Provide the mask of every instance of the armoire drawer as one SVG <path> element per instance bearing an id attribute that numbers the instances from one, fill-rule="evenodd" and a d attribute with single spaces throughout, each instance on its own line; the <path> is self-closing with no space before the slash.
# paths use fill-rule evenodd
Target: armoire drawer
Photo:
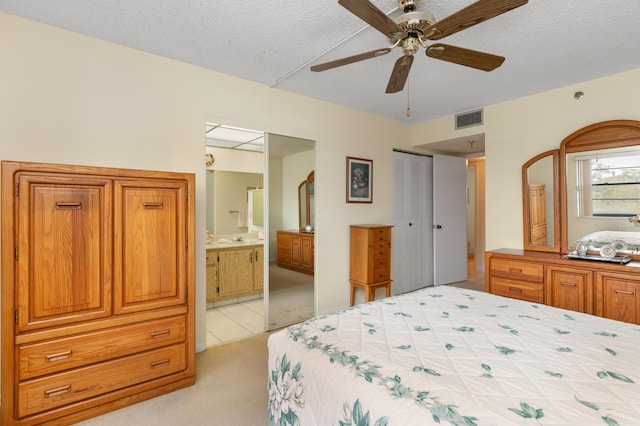
<path id="1" fill-rule="evenodd" d="M 530 281 L 538 283 L 543 283 L 544 279 L 544 265 L 540 263 L 524 262 L 507 259 L 491 259 L 490 266 L 492 275 L 498 275 L 512 279 Z"/>
<path id="2" fill-rule="evenodd" d="M 539 303 L 544 303 L 544 293 L 542 284 L 513 281 L 496 277 L 491 279 L 490 288 L 490 292 L 493 294 Z"/>
<path id="3" fill-rule="evenodd" d="M 184 341 L 186 333 L 185 316 L 179 316 L 109 329 L 40 343 L 24 345 L 18 348 L 19 370 L 19 380 L 24 380 L 69 369 L 104 361 L 111 359 Z"/>
<path id="4" fill-rule="evenodd" d="M 18 417 L 24 417 L 123 388 L 184 370 L 186 365 L 186 344 L 180 344 L 113 360 L 46 377 L 19 383 L 18 388 Z"/>

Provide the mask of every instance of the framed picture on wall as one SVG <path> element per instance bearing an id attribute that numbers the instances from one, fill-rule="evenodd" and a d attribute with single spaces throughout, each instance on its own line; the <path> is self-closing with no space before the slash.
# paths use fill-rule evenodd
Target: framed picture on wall
<path id="1" fill-rule="evenodd" d="M 346 172 L 347 183 L 346 194 L 346 203 L 372 203 L 372 188 L 373 166 L 373 161 L 361 158 L 347 157 Z"/>

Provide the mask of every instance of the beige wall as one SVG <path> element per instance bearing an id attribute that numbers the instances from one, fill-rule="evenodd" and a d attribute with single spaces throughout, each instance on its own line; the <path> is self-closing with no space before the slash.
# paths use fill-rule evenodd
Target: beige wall
<path id="1" fill-rule="evenodd" d="M 450 116 L 417 125 L 412 128 L 413 145 L 451 139 L 475 133 L 485 132 L 486 178 L 486 250 L 504 247 L 523 248 L 521 168 L 522 164 L 532 157 L 547 150 L 558 148 L 563 139 L 576 130 L 596 122 L 617 119 L 640 119 L 640 69 L 623 73 L 518 99 L 484 108 L 484 125 L 457 132 L 453 130 L 454 117 Z M 576 101 L 572 95 L 577 91 L 582 91 L 586 94 L 582 100 Z"/>
<path id="2" fill-rule="evenodd" d="M 317 312 L 322 313 L 349 305 L 348 239 L 349 223 L 392 223 L 392 147 L 409 149 L 410 129 L 408 125 L 236 78 L 8 15 L 0 13 L 0 52 L 2 56 L 0 71 L 0 159 L 189 172 L 196 174 L 196 242 L 199 247 L 196 258 L 196 336 L 199 349 L 205 346 L 205 201 L 204 122 L 214 122 L 316 141 L 315 162 L 316 179 L 320 182 L 316 195 L 317 204 L 316 247 Z M 345 156 L 363 157 L 374 160 L 373 205 L 345 204 Z"/>

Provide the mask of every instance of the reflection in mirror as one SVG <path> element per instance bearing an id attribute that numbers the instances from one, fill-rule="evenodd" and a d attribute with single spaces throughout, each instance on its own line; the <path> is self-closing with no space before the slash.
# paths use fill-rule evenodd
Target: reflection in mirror
<path id="1" fill-rule="evenodd" d="M 586 242 L 588 250 L 597 251 L 604 245 L 619 240 L 626 242 L 626 247 L 618 246 L 618 253 L 639 253 L 640 227 L 635 226 L 629 219 L 640 211 L 638 186 L 640 186 L 640 148 L 624 147 L 579 152 L 566 155 L 567 215 L 569 226 L 567 230 L 568 248 L 573 250 L 581 240 Z"/>
<path id="2" fill-rule="evenodd" d="M 248 212 L 248 190 L 263 187 L 263 174 L 217 170 L 207 170 L 206 191 L 206 229 L 214 235 L 250 233 L 248 224 L 242 223 L 239 217 L 239 212 Z M 263 213 L 251 216 L 261 217 Z"/>
<path id="3" fill-rule="evenodd" d="M 524 246 L 526 250 L 557 252 L 560 250 L 559 238 L 558 185 L 558 150 L 551 150 L 536 156 L 522 166 L 523 201 Z"/>
<path id="4" fill-rule="evenodd" d="M 315 315 L 314 290 L 315 239 L 316 234 L 301 232 L 303 223 L 311 223 L 315 227 L 314 191 L 309 183 L 310 170 L 315 168 L 315 141 L 277 135 L 268 133 L 267 137 L 269 173 L 268 174 L 269 237 L 268 298 L 268 318 L 267 329 L 272 330 L 309 319 Z"/>
<path id="5" fill-rule="evenodd" d="M 563 140 L 560 151 L 561 189 L 561 202 L 562 252 L 569 252 L 575 250 L 578 241 L 592 241 L 588 245 L 589 251 L 598 254 L 603 245 L 614 244 L 619 253 L 629 254 L 635 258 L 640 258 L 640 229 L 629 219 L 640 212 L 640 200 L 637 194 L 640 186 L 640 121 L 630 120 L 614 120 L 597 123 L 580 129 Z"/>
<path id="6" fill-rule="evenodd" d="M 315 228 L 315 222 L 314 218 L 315 214 L 314 201 L 314 173 L 312 170 L 305 180 L 301 182 L 298 188 L 298 198 L 299 220 L 299 229 L 304 232 L 313 232 Z"/>

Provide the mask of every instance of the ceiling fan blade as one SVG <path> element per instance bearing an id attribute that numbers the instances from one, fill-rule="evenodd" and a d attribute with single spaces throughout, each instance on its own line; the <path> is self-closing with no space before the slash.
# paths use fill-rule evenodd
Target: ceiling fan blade
<path id="1" fill-rule="evenodd" d="M 427 39 L 434 40 L 438 40 L 492 18 L 526 4 L 529 0 L 480 0 L 440 21 L 426 29 Z"/>
<path id="2" fill-rule="evenodd" d="M 392 48 L 383 48 L 351 56 L 320 64 L 310 67 L 311 71 L 319 72 L 349 64 L 364 60 L 370 59 L 376 57 L 384 55 L 390 52 Z"/>
<path id="3" fill-rule="evenodd" d="M 386 93 L 395 93 L 403 90 L 411 68 L 412 64 L 414 58 L 413 55 L 406 55 L 401 57 L 397 60 L 395 64 L 386 89 Z"/>
<path id="4" fill-rule="evenodd" d="M 490 54 L 463 48 L 442 44 L 436 44 L 429 46 L 426 50 L 426 55 L 429 57 L 470 67 L 485 71 L 491 71 L 499 67 L 504 62 L 505 58 L 500 56 Z"/>
<path id="5" fill-rule="evenodd" d="M 406 34 L 401 27 L 368 0 L 339 0 L 338 3 L 365 22 L 385 35 L 390 37 L 396 40 L 404 38 Z"/>

